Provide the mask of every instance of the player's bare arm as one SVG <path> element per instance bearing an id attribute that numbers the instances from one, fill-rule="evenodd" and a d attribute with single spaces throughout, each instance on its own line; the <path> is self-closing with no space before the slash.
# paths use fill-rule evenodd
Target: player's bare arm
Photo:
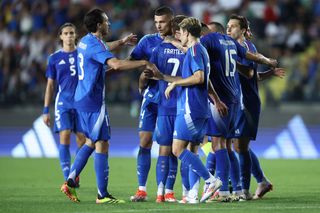
<path id="1" fill-rule="evenodd" d="M 145 72 L 143 72 L 140 74 L 139 81 L 139 93 L 142 94 L 145 89 L 146 89 L 148 85 L 148 81 L 149 79 L 147 77 Z"/>
<path id="2" fill-rule="evenodd" d="M 258 72 L 257 79 L 260 81 L 262 81 L 274 76 L 276 77 L 283 78 L 285 77 L 286 73 L 284 68 L 273 68 L 269 70 L 264 72 Z"/>
<path id="3" fill-rule="evenodd" d="M 227 116 L 228 112 L 228 108 L 220 99 L 213 86 L 211 81 L 209 79 L 208 91 L 209 97 L 213 100 L 214 104 L 215 105 L 220 116 Z"/>
<path id="4" fill-rule="evenodd" d="M 44 123 L 48 126 L 50 126 L 50 117 L 49 108 L 53 95 L 54 91 L 54 87 L 55 81 L 53 79 L 49 78 L 48 77 L 47 84 L 45 94 L 44 102 L 44 106 L 43 119 Z"/>
<path id="5" fill-rule="evenodd" d="M 108 66 L 115 70 L 130 70 L 138 68 L 143 68 L 151 70 L 156 72 L 158 70 L 155 65 L 145 60 L 130 61 L 128 60 L 120 60 L 116 58 L 112 58 L 108 60 L 107 59 L 106 63 Z"/>
<path id="6" fill-rule="evenodd" d="M 242 64 L 237 61 L 237 69 L 241 75 L 242 75 L 248 79 L 252 78 L 254 74 L 254 70 L 249 67 Z"/>
<path id="7" fill-rule="evenodd" d="M 132 33 L 128 35 L 121 39 L 114 41 L 110 42 L 106 42 L 110 50 L 111 51 L 112 51 L 124 45 L 128 45 L 132 46 L 136 44 L 137 42 L 137 35 L 136 35 Z"/>
<path id="8" fill-rule="evenodd" d="M 181 78 L 174 81 L 170 84 L 168 84 L 168 86 L 166 90 L 165 91 L 165 95 L 168 100 L 170 98 L 170 94 L 173 89 L 177 86 L 190 86 L 194 85 L 201 84 L 204 82 L 204 73 L 202 70 L 198 70 L 200 71 L 197 71 L 191 76 L 187 78 Z"/>
<path id="9" fill-rule="evenodd" d="M 251 60 L 260 64 L 264 64 L 271 67 L 276 67 L 278 63 L 276 59 L 274 59 L 268 58 L 261 54 L 260 53 L 256 54 L 252 53 L 248 51 L 246 54 L 246 58 L 249 60 Z"/>

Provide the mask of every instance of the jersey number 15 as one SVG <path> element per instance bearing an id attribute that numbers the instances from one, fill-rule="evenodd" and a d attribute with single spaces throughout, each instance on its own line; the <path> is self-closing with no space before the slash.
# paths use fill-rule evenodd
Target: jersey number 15
<path id="1" fill-rule="evenodd" d="M 237 55 L 237 54 L 236 50 L 232 49 L 226 49 L 225 52 L 226 65 L 225 72 L 226 77 L 234 77 L 234 76 L 236 69 L 236 61 L 233 57 Z M 230 70 L 230 67 L 230 61 L 232 65 Z"/>

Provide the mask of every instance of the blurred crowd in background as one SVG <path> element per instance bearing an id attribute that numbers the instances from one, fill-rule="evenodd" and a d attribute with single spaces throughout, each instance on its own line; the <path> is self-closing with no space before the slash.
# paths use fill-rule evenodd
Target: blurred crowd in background
<path id="1" fill-rule="evenodd" d="M 268 0 L 264 1 L 252 0 L 209 0 L 203 1 L 187 0 L 36 0 L 2 0 L 0 18 L 0 107 L 10 107 L 14 105 L 37 105 L 42 106 L 46 82 L 45 73 L 48 56 L 59 48 L 57 30 L 64 22 L 72 22 L 77 26 L 79 38 L 86 33 L 82 23 L 85 13 L 93 7 L 99 7 L 107 12 L 111 23 L 111 33 L 106 40 L 112 41 L 123 37 L 131 32 L 137 34 L 139 39 L 146 34 L 156 32 L 153 20 L 154 9 L 162 5 L 167 5 L 173 8 L 176 14 L 183 14 L 196 17 L 205 23 L 217 21 L 225 26 L 229 16 L 233 13 L 244 15 L 249 19 L 251 28 L 254 35 L 253 41 L 257 47 L 258 51 L 269 57 L 278 59 L 280 67 L 285 67 L 287 75 L 284 79 L 271 79 L 260 84 L 261 99 L 265 105 L 276 106 L 284 102 L 320 102 L 320 54 L 316 51 L 320 51 L 320 0 Z M 108 76 L 107 83 L 107 102 L 112 103 L 126 104 L 139 103 L 141 97 L 138 93 L 138 72 L 131 72 Z M 130 54 L 132 47 L 126 47 L 114 53 L 123 60 Z M 264 71 L 268 68 L 259 66 L 259 71 Z"/>

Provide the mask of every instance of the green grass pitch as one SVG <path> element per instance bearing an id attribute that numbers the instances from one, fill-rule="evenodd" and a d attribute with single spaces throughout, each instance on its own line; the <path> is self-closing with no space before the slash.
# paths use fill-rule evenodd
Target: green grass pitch
<path id="1" fill-rule="evenodd" d="M 131 203 L 128 198 L 136 191 L 137 185 L 135 166 L 137 161 L 133 158 L 110 158 L 110 167 L 109 190 L 113 196 L 127 200 L 126 204 L 113 204 L 99 205 L 95 204 L 96 191 L 95 178 L 92 159 L 90 159 L 81 176 L 81 186 L 78 192 L 81 203 L 73 203 L 59 190 L 62 183 L 62 176 L 59 165 L 58 159 L 22 159 L 0 158 L 0 212 L 39 212 L 43 213 L 58 212 L 148 212 L 215 212 L 219 213 L 228 212 L 252 212 L 256 213 L 269 212 L 320 212 L 320 160 L 262 160 L 261 163 L 267 176 L 271 179 L 274 185 L 274 191 L 267 194 L 264 199 L 257 201 L 229 203 L 215 203 L 194 205 L 172 204 L 167 203 L 157 204 L 155 202 L 156 187 L 155 178 L 155 160 L 153 160 L 147 187 L 148 191 L 149 201 L 141 203 Z M 180 175 L 179 172 L 175 188 L 177 198 L 180 198 L 181 192 Z M 251 192 L 254 192 L 256 184 L 253 178 Z"/>

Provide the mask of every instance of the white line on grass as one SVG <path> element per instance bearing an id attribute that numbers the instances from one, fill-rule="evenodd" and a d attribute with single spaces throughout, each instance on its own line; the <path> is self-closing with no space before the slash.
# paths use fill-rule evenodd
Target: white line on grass
<path id="1" fill-rule="evenodd" d="M 211 207 L 201 208 L 193 207 L 190 205 L 189 204 L 188 208 L 177 208 L 171 209 L 163 208 L 143 209 L 144 212 L 159 212 L 184 211 L 188 211 L 192 210 L 199 211 L 217 210 L 221 211 L 222 210 L 230 211 L 232 208 L 232 210 L 239 209 L 243 209 L 243 208 L 238 206 L 238 207 L 218 208 L 213 206 Z M 264 206 L 266 207 L 254 207 L 255 210 L 272 210 L 279 209 L 286 210 L 305 209 L 305 210 L 312 209 L 320 209 L 320 206 L 291 206 L 293 207 L 286 206 L 288 207 L 282 206 L 268 206 L 270 207 Z M 107 212 L 110 212 L 116 213 L 119 212 L 142 212 L 142 209 L 133 209 L 129 210 L 113 210 Z"/>

